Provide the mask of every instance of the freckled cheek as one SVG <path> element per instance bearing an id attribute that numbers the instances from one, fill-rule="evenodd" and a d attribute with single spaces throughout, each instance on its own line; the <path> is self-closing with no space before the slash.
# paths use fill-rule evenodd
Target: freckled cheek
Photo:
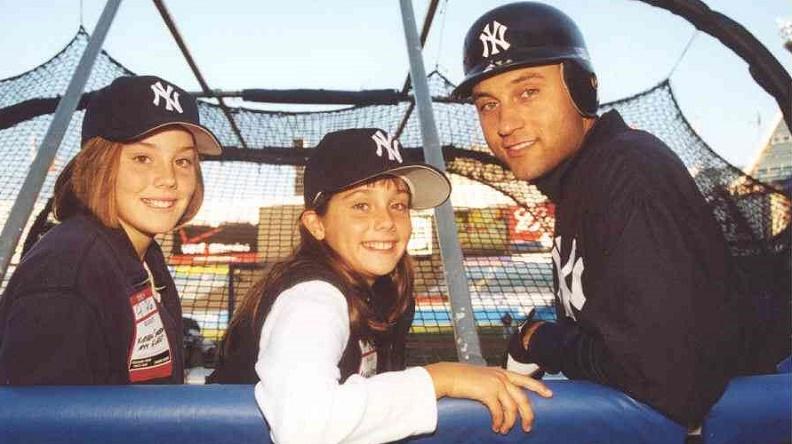
<path id="1" fill-rule="evenodd" d="M 134 194 L 132 193 L 139 193 L 143 191 L 147 188 L 149 182 L 146 179 L 146 178 L 139 175 L 128 175 L 123 180 L 117 181 L 116 188 L 118 192 Z"/>
<path id="2" fill-rule="evenodd" d="M 339 224 L 335 226 L 335 230 L 344 230 L 339 232 L 346 243 L 352 245 L 358 245 L 365 237 L 367 231 L 372 229 L 369 223 L 351 218 L 349 219 L 341 220 Z"/>
<path id="3" fill-rule="evenodd" d="M 178 176 L 179 188 L 186 192 L 190 193 L 194 192 L 197 185 L 197 178 L 194 172 L 184 172 Z"/>
<path id="4" fill-rule="evenodd" d="M 405 242 L 411 237 L 412 229 L 411 220 L 408 214 L 405 219 L 401 220 L 399 225 L 400 225 L 401 240 Z"/>

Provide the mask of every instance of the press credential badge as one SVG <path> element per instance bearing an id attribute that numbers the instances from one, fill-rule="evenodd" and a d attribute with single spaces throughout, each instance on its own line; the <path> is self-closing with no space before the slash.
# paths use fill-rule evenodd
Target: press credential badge
<path id="1" fill-rule="evenodd" d="M 136 382 L 171 376 L 172 366 L 171 352 L 167 336 L 151 287 L 147 287 L 130 297 L 130 303 L 135 320 L 135 329 L 129 355 L 129 373 L 131 382 Z"/>

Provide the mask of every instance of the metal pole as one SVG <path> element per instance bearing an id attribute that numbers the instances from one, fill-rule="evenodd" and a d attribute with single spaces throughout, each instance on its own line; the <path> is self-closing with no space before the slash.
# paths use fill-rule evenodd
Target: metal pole
<path id="1" fill-rule="evenodd" d="M 226 329 L 227 329 L 233 317 L 235 309 L 236 298 L 235 279 L 235 272 L 237 268 L 233 262 L 229 264 L 228 273 L 228 304 L 227 302 L 228 320 L 226 325 Z"/>
<path id="2" fill-rule="evenodd" d="M 0 234 L 0 283 L 2 282 L 26 223 L 29 218 L 44 182 L 49 168 L 53 161 L 92 70 L 95 61 L 122 0 L 108 0 L 80 61 L 77 66 L 65 93 L 59 102 L 52 121 L 32 163 L 26 178 Z"/>
<path id="3" fill-rule="evenodd" d="M 449 201 L 435 209 L 439 242 L 449 294 L 458 358 L 460 362 L 483 365 L 487 364 L 482 355 L 469 293 L 453 211 Z M 424 155 L 428 163 L 445 172 L 445 166 L 431 104 L 431 99 L 421 52 L 421 46 L 411 0 L 400 0 L 401 10 L 410 65 L 410 70 L 421 127 Z"/>
<path id="4" fill-rule="evenodd" d="M 154 3 L 165 23 L 172 35 L 199 83 L 204 93 L 211 97 L 215 97 L 218 101 L 218 105 L 223 113 L 226 117 L 232 130 L 237 137 L 240 143 L 243 148 L 248 148 L 247 144 L 229 108 L 221 96 L 215 96 L 202 75 L 178 29 L 169 12 L 163 0 L 153 0 Z"/>
<path id="5" fill-rule="evenodd" d="M 422 50 L 428 37 L 428 36 L 439 1 L 440 0 L 431 0 L 429 5 L 428 5 L 420 35 L 420 42 L 421 48 Z M 408 73 L 401 91 L 403 95 L 408 95 L 411 84 L 410 74 Z"/>
<path id="6" fill-rule="evenodd" d="M 432 0 L 428 6 L 420 36 L 421 49 L 423 48 L 428 37 L 428 36 L 438 4 L 439 0 Z M 395 133 L 396 138 L 400 137 L 415 107 L 415 102 L 413 101 L 409 103 L 409 104 Z M 401 91 L 403 95 L 408 95 L 411 83 L 410 74 L 408 73 Z"/>

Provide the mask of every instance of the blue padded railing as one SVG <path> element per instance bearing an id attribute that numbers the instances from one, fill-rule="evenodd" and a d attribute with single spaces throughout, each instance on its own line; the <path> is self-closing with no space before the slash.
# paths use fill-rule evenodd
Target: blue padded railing
<path id="1" fill-rule="evenodd" d="M 254 400 L 252 386 L 114 386 L 92 387 L 0 387 L 0 443 L 126 443 L 159 442 L 171 444 L 270 443 L 268 429 Z M 685 441 L 686 430 L 648 407 L 613 389 L 582 381 L 547 381 L 555 395 L 551 400 L 531 396 L 536 417 L 533 431 L 526 434 L 517 427 L 504 437 L 490 431 L 490 415 L 482 405 L 473 401 L 448 399 L 439 401 L 439 426 L 434 434 L 415 438 L 410 442 L 429 443 L 482 443 L 644 442 L 649 443 L 681 443 Z M 720 443 L 737 442 L 779 442 L 790 439 L 792 411 L 790 407 L 790 375 L 769 375 L 735 379 L 704 425 L 704 442 Z"/>
<path id="2" fill-rule="evenodd" d="M 703 443 L 708 444 L 781 443 L 792 443 L 792 373 L 734 378 L 724 394 L 708 414 L 702 429 Z"/>

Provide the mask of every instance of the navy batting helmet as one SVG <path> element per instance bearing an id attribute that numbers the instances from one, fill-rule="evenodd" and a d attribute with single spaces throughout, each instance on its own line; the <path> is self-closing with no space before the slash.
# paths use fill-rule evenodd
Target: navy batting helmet
<path id="1" fill-rule="evenodd" d="M 460 98 L 469 98 L 473 86 L 483 80 L 498 74 L 518 68 L 562 63 L 565 84 L 578 111 L 585 116 L 595 116 L 598 107 L 596 78 L 583 37 L 574 21 L 560 10 L 545 4 L 533 2 L 518 2 L 497 7 L 484 14 L 472 25 L 465 38 L 463 63 L 465 78 L 455 90 L 454 95 Z"/>

